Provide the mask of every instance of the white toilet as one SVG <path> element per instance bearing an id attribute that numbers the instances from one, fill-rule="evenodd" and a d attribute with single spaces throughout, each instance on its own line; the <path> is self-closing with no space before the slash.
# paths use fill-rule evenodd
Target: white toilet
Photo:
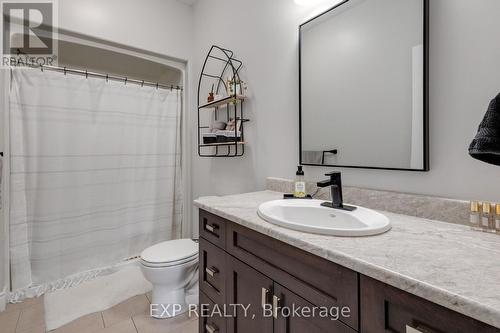
<path id="1" fill-rule="evenodd" d="M 187 311 L 186 293 L 185 290 L 189 283 L 196 277 L 198 269 L 198 243 L 190 239 L 178 239 L 164 242 L 154 245 L 144 250 L 140 256 L 140 261 L 141 269 L 146 280 L 153 284 L 151 315 L 156 318 L 168 318 L 178 315 Z"/>

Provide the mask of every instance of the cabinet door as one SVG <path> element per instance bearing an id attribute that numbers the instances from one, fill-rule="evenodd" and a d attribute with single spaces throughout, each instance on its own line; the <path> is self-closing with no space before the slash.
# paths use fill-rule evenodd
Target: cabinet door
<path id="1" fill-rule="evenodd" d="M 330 307 L 335 306 L 342 307 L 347 306 L 351 311 L 351 316 L 343 320 L 345 324 L 357 330 L 359 329 L 358 298 L 358 273 L 307 252 L 234 223 L 228 222 L 226 226 L 226 251 L 230 254 L 256 269 L 309 302 L 318 306 L 325 306 Z"/>
<path id="2" fill-rule="evenodd" d="M 274 292 L 272 297 L 273 307 L 277 307 L 273 315 L 274 319 L 274 333 L 355 333 L 356 331 L 340 321 L 336 317 L 334 309 L 329 310 L 329 315 L 323 310 L 313 305 L 294 293 L 280 285 L 275 283 L 274 286 Z"/>
<path id="3" fill-rule="evenodd" d="M 250 267 L 236 259 L 228 255 L 226 265 L 227 274 L 226 279 L 227 283 L 226 288 L 226 304 L 230 306 L 235 305 L 249 306 L 246 314 L 241 306 L 236 306 L 235 311 L 235 315 L 228 319 L 227 333 L 273 333 L 273 318 L 269 316 L 264 317 L 263 303 L 268 303 L 271 297 L 273 284 L 272 280 Z"/>

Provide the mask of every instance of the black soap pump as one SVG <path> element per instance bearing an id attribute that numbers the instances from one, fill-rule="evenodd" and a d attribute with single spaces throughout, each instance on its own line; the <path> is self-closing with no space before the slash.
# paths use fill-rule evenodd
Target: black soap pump
<path id="1" fill-rule="evenodd" d="M 296 173 L 296 177 L 294 185 L 294 197 L 297 198 L 305 198 L 306 196 L 306 186 L 304 178 L 304 174 L 303 167 L 298 165 L 298 169 Z"/>

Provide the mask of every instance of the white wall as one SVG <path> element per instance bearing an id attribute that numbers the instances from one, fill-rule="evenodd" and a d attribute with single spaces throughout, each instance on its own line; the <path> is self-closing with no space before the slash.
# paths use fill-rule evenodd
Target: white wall
<path id="1" fill-rule="evenodd" d="M 195 39 L 193 59 L 193 71 L 199 75 L 206 54 L 213 43 L 234 50 L 236 57 L 243 60 L 242 79 L 247 81 L 252 98 L 245 102 L 245 116 L 252 121 L 245 124 L 245 141 L 250 142 L 243 158 L 198 158 L 195 139 L 193 143 L 193 197 L 245 192 L 263 188 L 266 176 L 275 175 L 290 176 L 297 162 L 298 146 L 298 54 L 297 50 L 298 24 L 303 16 L 304 9 L 296 6 L 292 0 L 256 0 L 252 1 L 234 0 L 202 0 L 195 7 Z M 196 121 L 193 121 L 192 137 L 196 137 Z M 195 89 L 198 82 L 192 82 Z M 196 219 L 197 210 L 193 211 Z"/>
<path id="2" fill-rule="evenodd" d="M 192 48 L 192 7 L 174 0 L 60 0 L 59 5 L 59 26 L 64 29 L 102 39 L 131 46 L 185 60 L 190 59 Z"/>
<path id="3" fill-rule="evenodd" d="M 250 111 L 251 122 L 247 124 L 246 140 L 250 143 L 250 149 L 242 159 L 204 159 L 197 157 L 193 144 L 193 196 L 226 194 L 263 189 L 266 176 L 293 177 L 298 159 L 298 26 L 311 11 L 296 5 L 293 0 L 211 0 L 201 2 L 195 6 L 195 29 L 194 72 L 199 73 L 206 51 L 213 42 L 232 49 L 245 63 L 244 79 L 248 81 L 253 97 L 246 106 Z M 490 101 L 500 90 L 500 43 L 496 43 L 500 26 L 497 14 L 500 10 L 500 0 L 432 0 L 431 4 L 430 85 L 431 173 L 358 170 L 343 170 L 345 184 L 373 188 L 434 195 L 455 198 L 500 201 L 500 169 L 469 158 L 467 148 Z M 306 177 L 313 180 L 321 180 L 327 168 L 306 168 Z M 192 136 L 196 135 L 195 122 Z"/>

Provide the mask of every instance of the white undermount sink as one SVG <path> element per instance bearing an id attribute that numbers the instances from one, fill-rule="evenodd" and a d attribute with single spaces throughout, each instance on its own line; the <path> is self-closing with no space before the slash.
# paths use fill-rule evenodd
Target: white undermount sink
<path id="1" fill-rule="evenodd" d="M 391 224 L 389 219 L 384 215 L 370 209 L 359 207 L 352 212 L 320 206 L 324 201 L 317 200 L 295 199 L 290 200 L 279 200 L 271 201 L 261 204 L 258 209 L 258 215 L 268 222 L 286 228 L 306 232 L 327 235 L 350 237 L 370 236 L 380 234 L 386 232 L 391 229 Z"/>

